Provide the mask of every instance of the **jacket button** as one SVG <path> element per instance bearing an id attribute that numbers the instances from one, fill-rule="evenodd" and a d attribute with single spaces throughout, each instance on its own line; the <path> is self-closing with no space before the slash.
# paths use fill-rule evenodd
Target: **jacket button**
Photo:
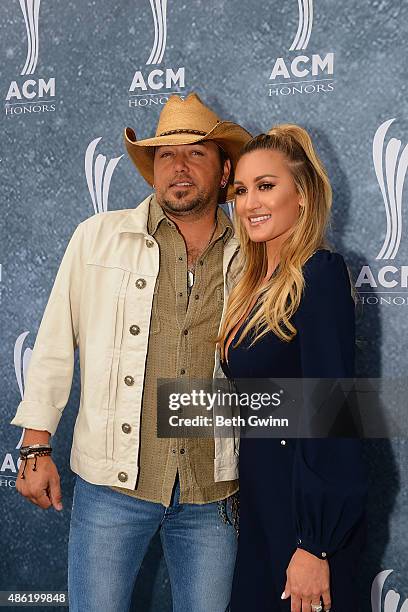
<path id="1" fill-rule="evenodd" d="M 154 242 L 152 240 L 148 239 L 146 241 L 146 245 L 148 248 L 152 248 L 154 246 Z"/>
<path id="2" fill-rule="evenodd" d="M 126 472 L 119 472 L 118 475 L 118 479 L 122 482 L 126 482 L 128 478 L 128 476 Z"/>
<path id="3" fill-rule="evenodd" d="M 140 327 L 137 325 L 131 325 L 129 329 L 130 333 L 133 335 L 138 335 L 140 332 Z"/>
<path id="4" fill-rule="evenodd" d="M 126 376 L 124 379 L 126 385 L 131 386 L 134 384 L 134 378 L 131 376 Z"/>
<path id="5" fill-rule="evenodd" d="M 131 428 L 130 424 L 126 423 L 123 423 L 122 426 L 122 431 L 125 433 L 130 433 L 132 428 Z"/>
<path id="6" fill-rule="evenodd" d="M 142 278 L 140 278 L 135 281 L 135 285 L 138 289 L 142 289 L 146 287 L 146 280 Z"/>

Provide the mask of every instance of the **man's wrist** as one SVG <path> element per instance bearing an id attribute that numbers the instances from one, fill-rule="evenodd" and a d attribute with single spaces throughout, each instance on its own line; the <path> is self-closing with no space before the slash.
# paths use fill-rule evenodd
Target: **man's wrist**
<path id="1" fill-rule="evenodd" d="M 43 430 L 26 429 L 23 437 L 22 446 L 26 446 L 39 443 L 40 444 L 45 443 L 49 443 L 51 435 L 49 431 Z"/>

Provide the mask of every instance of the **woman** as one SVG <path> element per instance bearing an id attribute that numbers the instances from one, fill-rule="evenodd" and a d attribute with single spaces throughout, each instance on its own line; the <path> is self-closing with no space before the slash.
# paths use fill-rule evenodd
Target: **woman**
<path id="1" fill-rule="evenodd" d="M 282 125 L 252 139 L 243 149 L 235 174 L 235 209 L 242 264 L 239 280 L 231 292 L 219 340 L 221 364 L 226 375 L 231 378 L 345 378 L 354 377 L 354 305 L 347 268 L 341 255 L 330 251 L 326 246 L 325 235 L 331 204 L 331 186 L 306 130 L 294 125 Z M 243 437 L 240 446 L 240 535 L 231 606 L 232 612 L 274 612 L 280 610 L 350 612 L 358 610 L 356 574 L 359 553 L 363 544 L 366 483 L 359 440 L 350 438 L 290 439 L 251 439 Z"/>

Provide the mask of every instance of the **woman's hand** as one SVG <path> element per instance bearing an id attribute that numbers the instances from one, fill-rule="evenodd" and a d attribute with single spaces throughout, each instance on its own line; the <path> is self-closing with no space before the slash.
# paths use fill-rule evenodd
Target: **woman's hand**
<path id="1" fill-rule="evenodd" d="M 311 605 L 319 605 L 323 599 L 323 610 L 329 610 L 331 606 L 330 585 L 330 574 L 328 561 L 326 559 L 322 560 L 302 549 L 297 549 L 293 555 L 287 569 L 287 579 L 282 599 L 291 598 L 291 612 L 311 612 Z"/>

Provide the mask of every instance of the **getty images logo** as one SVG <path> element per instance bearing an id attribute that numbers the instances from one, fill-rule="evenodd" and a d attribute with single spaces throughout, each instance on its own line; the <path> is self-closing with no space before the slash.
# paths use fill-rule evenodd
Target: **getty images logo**
<path id="1" fill-rule="evenodd" d="M 333 76 L 334 70 L 334 53 L 330 52 L 322 56 L 316 53 L 310 54 L 298 54 L 286 58 L 280 57 L 276 59 L 269 77 L 269 96 L 284 96 L 297 94 L 326 93 L 334 90 Z M 305 51 L 308 47 L 312 32 L 314 12 L 313 0 L 298 0 L 298 27 L 289 51 L 294 52 Z"/>
<path id="2" fill-rule="evenodd" d="M 27 347 L 23 350 L 24 341 L 30 332 L 26 331 L 19 335 L 15 343 L 14 350 L 14 366 L 17 383 L 20 393 L 21 400 L 24 396 L 25 381 L 27 376 L 28 368 L 32 353 L 32 349 Z M 21 460 L 17 457 L 13 457 L 12 452 L 6 452 L 2 460 L 0 467 L 0 487 L 9 487 L 14 488 L 17 474 Z M 20 449 L 24 434 L 24 429 L 22 428 L 20 438 L 15 448 L 16 452 Z"/>
<path id="3" fill-rule="evenodd" d="M 376 576 L 372 584 L 371 593 L 371 604 L 372 612 L 408 612 L 408 599 L 405 599 L 400 606 L 401 595 L 390 588 L 386 593 L 384 588 L 386 580 L 393 573 L 393 569 L 382 571 Z"/>
<path id="4" fill-rule="evenodd" d="M 185 67 L 172 68 L 166 67 L 160 68 L 165 53 L 167 40 L 167 0 L 150 0 L 150 6 L 152 11 L 154 28 L 154 35 L 153 46 L 146 62 L 146 66 L 158 66 L 150 70 L 137 70 L 134 74 L 129 90 L 129 107 L 142 107 L 165 104 L 168 99 L 168 95 L 175 93 L 179 93 L 185 86 Z"/>
<path id="5" fill-rule="evenodd" d="M 17 116 L 28 113 L 51 112 L 55 111 L 55 76 L 47 79 L 43 78 L 20 78 L 12 81 L 9 86 L 6 98 L 5 107 L 5 114 L 8 116 Z M 27 53 L 25 61 L 20 72 L 20 77 L 25 77 L 34 75 L 36 70 L 39 57 L 39 18 L 40 0 L 20 0 L 19 4 L 21 9 L 25 25 L 27 48 Z"/>
<path id="6" fill-rule="evenodd" d="M 387 139 L 388 131 L 396 118 L 392 118 L 382 123 L 376 131 L 373 139 L 372 152 L 374 170 L 382 197 L 385 210 L 385 236 L 384 241 L 376 257 L 380 265 L 385 261 L 395 261 L 400 250 L 403 227 L 403 205 L 404 185 L 408 167 L 408 143 L 403 148 L 401 141 L 393 137 Z M 385 265 L 363 266 L 357 278 L 356 285 L 362 302 L 369 304 L 388 304 L 403 305 L 408 303 L 406 291 L 403 296 L 395 294 L 408 287 L 408 265 L 397 266 L 390 263 Z"/>
<path id="7" fill-rule="evenodd" d="M 100 137 L 91 141 L 86 150 L 85 157 L 85 172 L 87 184 L 93 205 L 95 214 L 108 211 L 108 201 L 110 185 L 113 173 L 118 163 L 124 155 L 110 159 L 108 163 L 105 155 L 99 154 L 95 157 L 96 148 L 102 137 Z"/>

